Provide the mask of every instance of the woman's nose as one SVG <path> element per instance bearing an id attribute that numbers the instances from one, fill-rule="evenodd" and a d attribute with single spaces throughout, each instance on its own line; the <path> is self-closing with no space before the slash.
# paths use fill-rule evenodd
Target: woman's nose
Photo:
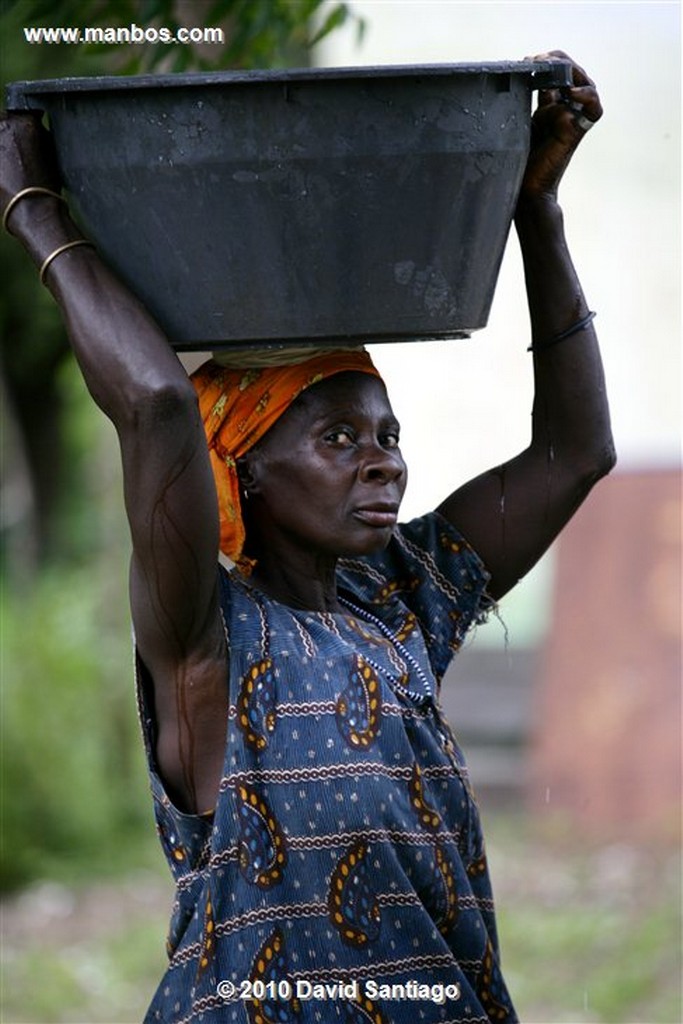
<path id="1" fill-rule="evenodd" d="M 377 442 L 372 445 L 365 451 L 360 471 L 361 479 L 368 480 L 382 479 L 388 482 L 394 482 L 404 477 L 406 473 L 406 466 L 399 449 L 387 449 Z"/>

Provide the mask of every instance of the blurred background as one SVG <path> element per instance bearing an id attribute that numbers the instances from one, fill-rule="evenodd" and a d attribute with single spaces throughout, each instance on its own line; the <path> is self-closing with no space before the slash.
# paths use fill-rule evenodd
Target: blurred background
<path id="1" fill-rule="evenodd" d="M 458 658 L 444 686 L 444 706 L 467 753 L 484 820 L 499 908 L 504 970 L 523 1021 L 670 1024 L 683 1020 L 680 989 L 681 623 L 680 404 L 680 13 L 679 3 L 470 3 L 405 0 L 200 2 L 85 0 L 0 2 L 0 71 L 3 81 L 81 75 L 218 68 L 514 60 L 559 47 L 572 55 L 598 83 L 606 116 L 583 143 L 560 190 L 569 241 L 601 338 L 620 464 L 598 488 L 551 551 Z M 133 1022 L 141 1019 L 162 971 L 171 889 L 157 845 L 134 706 L 126 586 L 128 547 L 115 433 L 92 407 L 73 364 L 51 299 L 14 240 L 3 236 L 0 369 L 2 441 L 2 760 L 3 1022 Z M 487 328 L 468 340 L 373 347 L 403 428 L 402 446 L 412 473 L 403 513 L 408 517 L 432 507 L 459 482 L 517 453 L 528 441 L 532 386 L 523 280 L 515 237 L 511 235 Z M 24 26 L 127 25 L 224 25 L 227 43 L 220 49 L 175 48 L 172 60 L 152 46 L 95 49 L 26 43 Z"/>

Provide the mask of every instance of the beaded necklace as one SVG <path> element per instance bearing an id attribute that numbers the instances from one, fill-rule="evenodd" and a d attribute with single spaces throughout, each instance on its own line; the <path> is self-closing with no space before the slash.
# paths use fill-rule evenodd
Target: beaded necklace
<path id="1" fill-rule="evenodd" d="M 364 654 L 364 660 L 375 669 L 397 685 L 401 690 L 415 701 L 423 704 L 430 700 L 432 687 L 428 678 L 421 666 L 411 653 L 382 620 L 364 609 L 360 608 L 342 596 L 338 595 L 339 602 L 343 605 L 357 617 L 375 626 L 379 631 L 395 648 L 402 659 L 412 670 L 411 674 L 419 680 L 421 687 L 421 692 L 416 691 L 401 683 L 391 672 L 379 665 Z"/>

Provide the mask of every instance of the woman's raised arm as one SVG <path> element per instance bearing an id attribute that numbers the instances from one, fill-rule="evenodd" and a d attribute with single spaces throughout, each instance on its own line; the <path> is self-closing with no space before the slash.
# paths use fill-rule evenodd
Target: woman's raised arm
<path id="1" fill-rule="evenodd" d="M 44 270 L 44 281 L 58 302 L 75 354 L 91 396 L 116 427 L 121 447 L 126 508 L 132 536 L 131 601 L 138 648 L 153 680 L 158 734 L 157 756 L 168 786 L 186 810 L 209 807 L 221 769 L 225 730 L 225 660 L 217 581 L 218 521 L 216 494 L 194 390 L 168 341 L 139 301 L 121 284 L 90 246 L 62 247 L 81 237 L 63 202 L 44 192 L 30 192 L 15 201 L 6 216 L 6 228 L 20 240 L 39 269 L 50 255 L 59 252 Z M 0 212 L 6 213 L 13 198 L 26 189 L 40 188 L 60 192 L 49 137 L 35 115 L 11 115 L 0 120 Z"/>
<path id="2" fill-rule="evenodd" d="M 535 389 L 530 446 L 520 455 L 470 481 L 447 498 L 438 509 L 468 538 L 491 574 L 490 592 L 495 599 L 505 594 L 535 564 L 584 499 L 595 482 L 613 467 L 615 459 L 601 359 L 591 316 L 567 247 L 556 191 L 563 174 L 585 133 L 603 114 L 596 87 L 581 68 L 573 64 L 573 88 L 542 92 L 532 124 L 531 149 L 514 220 L 522 252 L 532 332 Z M 536 59 L 567 58 L 560 50 Z"/>

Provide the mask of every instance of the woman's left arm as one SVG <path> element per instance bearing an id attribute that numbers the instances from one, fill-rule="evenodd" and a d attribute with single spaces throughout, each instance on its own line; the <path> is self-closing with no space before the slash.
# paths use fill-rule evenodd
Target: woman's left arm
<path id="1" fill-rule="evenodd" d="M 515 224 L 521 247 L 531 323 L 535 389 L 530 446 L 517 457 L 463 485 L 440 505 L 438 511 L 461 531 L 481 557 L 491 576 L 489 594 L 498 599 L 516 584 L 539 559 L 599 479 L 613 468 L 615 459 L 601 358 L 592 319 L 567 247 L 557 193 L 560 179 L 587 130 L 603 115 L 595 85 L 580 67 L 573 64 L 573 88 L 542 92 L 532 124 L 531 149 L 515 215 Z M 537 59 L 568 58 L 558 50 Z"/>

